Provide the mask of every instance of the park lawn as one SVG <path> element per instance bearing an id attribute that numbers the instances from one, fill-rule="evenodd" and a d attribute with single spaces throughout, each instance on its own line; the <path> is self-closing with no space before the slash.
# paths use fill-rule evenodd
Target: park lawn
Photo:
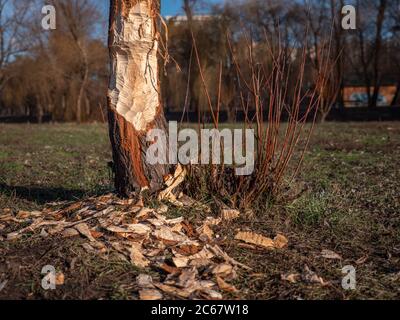
<path id="1" fill-rule="evenodd" d="M 223 239 L 223 249 L 235 259 L 252 267 L 252 271 L 240 273 L 234 284 L 240 291 L 239 298 L 253 299 L 393 299 L 400 297 L 400 123 L 325 123 L 316 128 L 304 160 L 304 165 L 297 178 L 282 194 L 281 199 L 265 199 L 265 203 L 254 209 L 254 217 L 250 219 L 244 215 L 238 220 L 216 230 Z M 112 175 L 108 165 L 111 155 L 106 126 L 101 124 L 75 125 L 71 124 L 17 125 L 0 125 L 0 210 L 41 210 L 50 202 L 75 200 L 112 191 Z M 38 234 L 13 242 L 0 242 L 0 282 L 7 278 L 7 287 L 0 292 L 0 298 L 59 299 L 137 299 L 135 279 L 140 270 L 124 262 L 102 259 L 83 250 L 80 239 L 41 238 Z M 237 231 L 247 229 L 272 237 L 281 232 L 290 240 L 287 248 L 273 251 L 257 250 L 240 247 L 234 237 Z M 45 291 L 40 287 L 41 267 L 51 263 L 66 275 L 65 284 L 54 291 Z M 345 291 L 341 286 L 342 268 L 350 264 L 356 268 L 356 290 Z M 189 210 L 171 209 L 170 216 L 183 214 L 189 219 L 204 218 Z M 307 268 L 323 279 L 325 284 L 306 281 Z M 320 255 L 323 249 L 336 252 L 343 259 L 326 259 Z M 295 283 L 283 279 L 286 275 L 299 274 Z"/>

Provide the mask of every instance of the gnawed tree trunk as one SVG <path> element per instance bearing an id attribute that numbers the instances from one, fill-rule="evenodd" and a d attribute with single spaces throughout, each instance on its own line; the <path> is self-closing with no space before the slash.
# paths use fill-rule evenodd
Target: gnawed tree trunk
<path id="1" fill-rule="evenodd" d="M 168 172 L 168 165 L 149 165 L 146 161 L 146 151 L 150 144 L 146 140 L 146 134 L 151 129 L 160 129 L 166 131 L 166 123 L 161 104 L 157 55 L 158 47 L 158 40 L 157 23 L 160 6 L 160 0 L 111 0 L 110 15 L 109 46 L 111 61 L 111 73 L 109 86 L 108 103 L 109 133 L 113 151 L 115 185 L 118 193 L 123 196 L 128 196 L 146 187 L 153 191 L 158 191 L 162 186 L 164 177 Z"/>

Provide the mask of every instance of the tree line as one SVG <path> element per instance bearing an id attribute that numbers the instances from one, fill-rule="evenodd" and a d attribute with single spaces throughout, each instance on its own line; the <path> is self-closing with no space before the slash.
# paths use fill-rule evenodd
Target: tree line
<path id="1" fill-rule="evenodd" d="M 320 88 L 322 98 L 319 117 L 322 121 L 333 106 L 340 108 L 344 106 L 343 87 L 349 83 L 364 86 L 370 108 L 376 107 L 381 86 L 390 83 L 397 87 L 391 106 L 399 105 L 400 79 L 400 0 L 311 0 L 305 1 L 279 0 L 234 0 L 215 5 L 208 5 L 206 11 L 201 9 L 206 5 L 202 0 L 181 0 L 184 16 L 167 18 L 159 22 L 163 34 L 160 44 L 161 93 L 166 111 L 203 113 L 208 110 L 210 101 L 228 114 L 229 119 L 233 121 L 237 112 L 242 108 L 246 90 L 243 79 L 251 79 L 255 72 L 243 66 L 251 57 L 260 68 L 272 68 L 278 53 L 284 55 L 293 75 L 298 73 L 304 64 L 304 90 L 314 87 L 323 60 L 330 72 L 325 86 Z M 106 98 L 109 70 L 109 60 L 106 40 L 108 21 L 103 2 L 92 0 L 0 0 L 0 116 L 11 115 L 22 115 L 36 117 L 40 122 L 44 115 L 50 115 L 54 121 L 104 121 L 106 117 Z M 41 9 L 44 4 L 53 4 L 57 14 L 57 29 L 46 31 L 41 26 L 42 15 Z M 356 30 L 345 30 L 342 26 L 342 8 L 350 3 L 356 10 Z M 288 80 L 287 91 L 295 90 L 296 82 Z M 242 65 L 240 77 L 237 73 L 236 64 Z M 322 58 L 328 53 L 329 59 Z M 251 54 L 249 58 L 249 42 Z"/>

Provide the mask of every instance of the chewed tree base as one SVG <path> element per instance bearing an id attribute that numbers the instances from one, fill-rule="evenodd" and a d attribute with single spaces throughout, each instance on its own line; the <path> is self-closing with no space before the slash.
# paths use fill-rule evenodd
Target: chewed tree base
<path id="1" fill-rule="evenodd" d="M 142 190 L 146 188 L 153 192 L 159 191 L 163 186 L 164 177 L 169 173 L 169 167 L 165 165 L 149 165 L 146 161 L 146 151 L 149 145 L 146 139 L 146 132 L 140 133 L 135 130 L 132 125 L 121 116 L 113 110 L 109 110 L 108 116 L 109 118 L 109 132 L 113 154 L 113 169 L 115 176 L 114 182 L 117 193 L 121 196 L 125 197 L 129 197 L 133 194 L 137 194 Z M 163 114 L 160 113 L 154 121 L 153 125 L 158 128 L 165 129 L 165 120 Z"/>

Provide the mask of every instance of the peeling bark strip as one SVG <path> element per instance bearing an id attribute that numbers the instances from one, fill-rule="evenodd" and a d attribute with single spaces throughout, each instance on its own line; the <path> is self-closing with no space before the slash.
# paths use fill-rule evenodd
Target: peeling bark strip
<path id="1" fill-rule="evenodd" d="M 146 132 L 154 127 L 166 131 L 166 124 L 161 104 L 159 85 L 159 74 L 157 57 L 158 45 L 157 20 L 160 7 L 159 0 L 110 0 L 111 4 L 110 13 L 109 46 L 111 65 L 111 72 L 108 95 L 110 140 L 112 145 L 115 174 L 115 183 L 117 191 L 124 196 L 128 196 L 133 192 L 137 192 L 142 188 L 147 187 L 154 191 L 159 190 L 163 182 L 163 178 L 167 173 L 167 166 L 162 165 L 150 166 L 146 164 L 146 151 L 149 145 L 146 141 Z"/>

